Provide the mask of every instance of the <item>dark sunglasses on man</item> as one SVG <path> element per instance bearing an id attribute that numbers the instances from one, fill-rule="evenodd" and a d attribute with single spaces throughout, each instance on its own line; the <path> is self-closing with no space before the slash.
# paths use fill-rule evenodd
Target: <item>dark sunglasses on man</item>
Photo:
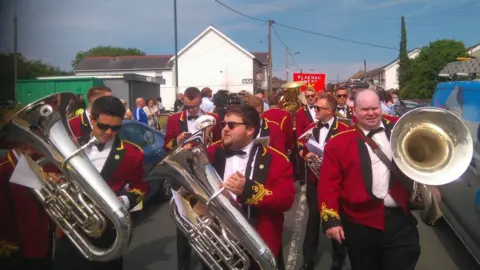
<path id="1" fill-rule="evenodd" d="M 184 110 L 195 110 L 199 108 L 199 105 L 193 105 L 195 106 L 189 105 L 185 105 L 183 106 Z"/>
<path id="2" fill-rule="evenodd" d="M 228 122 L 223 121 L 219 123 L 221 124 L 220 125 L 221 129 L 226 128 L 224 127 L 228 126 L 228 128 L 232 130 L 236 127 L 240 125 L 248 125 L 247 123 L 241 122 L 242 123 L 230 121 Z"/>
<path id="3" fill-rule="evenodd" d="M 116 132 L 120 130 L 122 126 L 120 125 L 110 125 L 98 122 L 96 124 L 99 129 L 103 131 L 108 131 L 106 130 L 110 129 L 114 132 Z"/>
<path id="4" fill-rule="evenodd" d="M 346 98 L 349 96 L 346 94 L 337 94 L 336 97 L 339 98 Z"/>

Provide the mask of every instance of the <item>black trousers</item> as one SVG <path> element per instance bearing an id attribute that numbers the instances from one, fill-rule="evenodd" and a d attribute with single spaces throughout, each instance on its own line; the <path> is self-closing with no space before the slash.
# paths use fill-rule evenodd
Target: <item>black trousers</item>
<path id="1" fill-rule="evenodd" d="M 5 259 L 0 259 L 0 269 L 7 270 L 51 270 L 51 265 L 52 261 L 50 257 L 46 258 L 31 258 L 15 257 Z"/>
<path id="2" fill-rule="evenodd" d="M 177 265 L 179 270 L 186 270 L 190 269 L 191 259 L 192 253 L 192 249 L 189 242 L 187 237 L 182 233 L 182 231 L 177 228 L 176 237 L 177 235 Z"/>
<path id="3" fill-rule="evenodd" d="M 306 231 L 303 246 L 303 264 L 314 264 L 317 254 L 319 243 L 321 221 L 319 208 L 318 207 L 318 194 L 317 185 L 311 181 L 307 179 L 306 190 L 306 196 L 308 208 L 308 217 Z M 332 248 L 332 261 L 338 263 L 343 263 L 346 257 L 346 250 L 344 244 L 339 244 L 336 240 L 331 240 Z"/>
<path id="4" fill-rule="evenodd" d="M 59 239 L 57 239 L 55 249 L 55 254 L 53 262 L 53 270 L 123 270 L 123 256 L 114 260 L 106 262 L 90 261 L 86 259 L 70 241 L 65 235 Z M 101 248 L 107 248 L 112 244 L 116 236 L 115 230 L 111 230 L 101 237 L 92 241 L 95 245 Z"/>
<path id="5" fill-rule="evenodd" d="M 419 241 L 419 235 L 417 227 L 417 221 L 412 214 L 406 215 L 401 208 L 386 208 L 385 213 L 385 227 L 383 231 L 362 225 L 343 220 L 343 225 L 345 236 L 345 241 L 350 260 L 352 270 L 362 270 L 366 269 L 373 270 L 414 270 L 421 252 Z"/>

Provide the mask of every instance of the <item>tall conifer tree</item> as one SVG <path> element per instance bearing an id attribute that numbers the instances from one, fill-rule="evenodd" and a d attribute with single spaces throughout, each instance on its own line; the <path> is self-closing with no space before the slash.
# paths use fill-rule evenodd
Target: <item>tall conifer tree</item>
<path id="1" fill-rule="evenodd" d="M 408 57 L 407 44 L 407 36 L 405 24 L 405 19 L 403 15 L 401 18 L 401 39 L 400 44 L 399 61 L 399 65 L 397 75 L 398 73 L 399 90 L 402 90 L 408 80 L 408 72 L 411 62 L 410 58 Z"/>

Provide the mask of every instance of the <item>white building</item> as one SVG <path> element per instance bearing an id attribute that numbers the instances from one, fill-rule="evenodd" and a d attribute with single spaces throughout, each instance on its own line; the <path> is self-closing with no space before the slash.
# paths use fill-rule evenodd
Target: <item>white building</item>
<path id="1" fill-rule="evenodd" d="M 200 88 L 209 87 L 215 92 L 221 89 L 225 89 L 235 92 L 246 90 L 250 92 L 261 88 L 268 60 L 268 52 L 252 53 L 247 51 L 218 30 L 214 26 L 210 26 L 178 52 L 178 88 L 181 93 L 188 87 L 192 86 Z M 171 55 L 148 55 L 142 56 L 102 57 L 88 57 L 82 60 L 76 67 L 74 73 L 81 76 L 116 75 L 132 72 L 146 76 L 160 77 L 166 82 L 159 88 L 159 94 L 162 98 L 165 108 L 171 109 L 175 100 L 175 68 L 174 63 L 175 57 Z"/>
<path id="2" fill-rule="evenodd" d="M 475 57 L 480 58 L 480 43 L 477 44 L 467 49 L 468 50 L 468 54 L 471 56 Z"/>
<path id="3" fill-rule="evenodd" d="M 360 78 L 370 83 L 373 81 L 373 84 L 377 85 L 387 90 L 390 89 L 398 89 L 398 77 L 399 57 L 393 61 L 383 66 L 366 72 L 361 75 Z M 408 57 L 411 59 L 415 59 L 420 53 L 420 49 L 417 48 L 408 52 Z"/>

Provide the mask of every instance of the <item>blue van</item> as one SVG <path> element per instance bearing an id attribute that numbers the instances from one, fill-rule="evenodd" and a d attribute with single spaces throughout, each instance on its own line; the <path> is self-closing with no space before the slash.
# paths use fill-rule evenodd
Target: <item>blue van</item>
<path id="1" fill-rule="evenodd" d="M 438 187 L 442 194 L 442 201 L 440 208 L 444 216 L 445 220 L 456 233 L 476 260 L 480 263 L 480 175 L 480 109 L 480 81 L 462 81 L 460 82 L 450 82 L 440 83 L 435 90 L 431 105 L 437 107 L 444 108 L 454 113 L 462 118 L 469 129 L 474 143 L 474 153 L 470 166 L 460 179 L 449 184 Z"/>

